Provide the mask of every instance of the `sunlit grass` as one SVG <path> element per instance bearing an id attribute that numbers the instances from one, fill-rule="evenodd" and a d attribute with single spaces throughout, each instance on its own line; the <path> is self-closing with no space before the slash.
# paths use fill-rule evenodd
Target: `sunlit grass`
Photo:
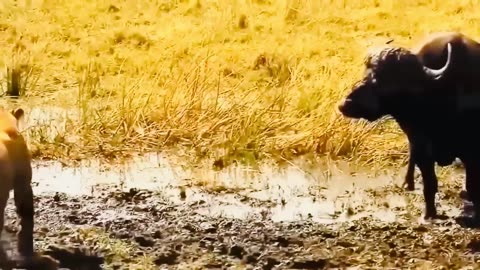
<path id="1" fill-rule="evenodd" d="M 406 139 L 395 124 L 390 121 L 374 125 L 342 118 L 337 111 L 337 104 L 362 73 L 362 60 L 367 49 L 394 39 L 393 45 L 411 46 L 433 31 L 459 30 L 475 37 L 480 34 L 477 24 L 480 7 L 476 1 L 376 1 L 236 0 L 213 1 L 209 0 L 81 1 L 38 0 L 22 1 L 6 0 L 1 2 L 0 48 L 3 53 L 0 60 L 6 67 L 21 66 L 22 76 L 29 78 L 21 90 L 19 104 L 29 110 L 36 104 L 60 106 L 78 113 L 78 118 L 63 121 L 64 127 L 53 136 L 39 136 L 53 126 L 30 127 L 30 140 L 36 156 L 79 157 L 90 155 L 116 156 L 120 151 L 160 150 L 173 145 L 189 147 L 200 157 L 208 156 L 217 159 L 220 165 L 226 165 L 234 158 L 248 162 L 264 158 L 289 158 L 305 154 L 318 154 L 387 164 L 405 160 L 407 152 Z"/>

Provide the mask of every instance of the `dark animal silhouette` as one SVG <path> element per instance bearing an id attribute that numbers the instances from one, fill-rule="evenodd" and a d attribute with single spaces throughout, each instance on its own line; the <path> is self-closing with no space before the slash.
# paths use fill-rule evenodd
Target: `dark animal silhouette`
<path id="1" fill-rule="evenodd" d="M 449 39 L 462 39 L 465 46 L 469 48 L 471 54 L 475 55 L 477 59 L 480 55 L 479 44 L 472 39 L 458 32 L 445 32 L 443 33 L 437 33 L 429 36 L 412 51 L 423 65 L 430 68 L 441 67 L 445 62 L 444 58 L 442 58 L 442 50 L 444 50 Z M 415 147 L 410 140 L 409 137 L 409 158 L 403 187 L 410 191 L 414 190 L 414 178 L 415 164 L 413 156 L 415 155 L 414 151 Z M 457 57 L 462 55 L 456 54 Z M 460 51 L 455 53 L 461 53 Z"/>
<path id="2" fill-rule="evenodd" d="M 351 118 L 363 118 L 369 121 L 375 121 L 386 115 L 391 115 L 397 122 L 408 138 L 410 145 L 410 157 L 409 166 L 412 172 L 412 179 L 410 184 L 408 169 L 405 181 L 413 186 L 413 169 L 416 164 L 421 172 L 424 184 L 424 195 L 426 207 L 425 218 L 433 218 L 437 216 L 435 204 L 435 195 L 438 191 L 438 182 L 435 172 L 435 162 L 441 166 L 448 166 L 458 157 L 463 162 L 466 172 L 466 186 L 468 197 L 474 204 L 475 214 L 472 221 L 477 223 L 480 219 L 480 156 L 476 153 L 480 151 L 480 133 L 474 125 L 480 118 L 480 44 L 459 32 L 446 32 L 432 35 L 412 51 L 401 47 L 386 47 L 368 54 L 364 63 L 366 68 L 364 78 L 355 84 L 351 92 L 339 107 L 340 112 L 345 116 Z"/>

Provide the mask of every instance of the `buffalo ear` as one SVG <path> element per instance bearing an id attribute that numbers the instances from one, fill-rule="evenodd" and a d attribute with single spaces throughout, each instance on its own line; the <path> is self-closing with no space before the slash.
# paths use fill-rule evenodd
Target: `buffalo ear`
<path id="1" fill-rule="evenodd" d="M 11 111 L 13 112 L 11 112 L 13 116 L 17 119 L 17 121 L 24 117 L 25 114 L 23 109 L 21 108 L 17 108 L 13 110 Z"/>

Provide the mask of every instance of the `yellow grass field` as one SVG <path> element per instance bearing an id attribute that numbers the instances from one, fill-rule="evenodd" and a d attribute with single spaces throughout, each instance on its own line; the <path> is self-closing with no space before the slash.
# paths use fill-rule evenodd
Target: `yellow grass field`
<path id="1" fill-rule="evenodd" d="M 18 70 L 24 83 L 19 101 L 15 103 L 8 101 L 8 106 L 21 105 L 28 112 L 35 107 L 59 106 L 78 113 L 78 117 L 62 123 L 63 129 L 46 126 L 57 133 L 50 137 L 44 136 L 45 128 L 29 128 L 30 142 L 37 156 L 70 157 L 90 155 L 114 156 L 120 151 L 162 150 L 170 146 L 185 146 L 199 157 L 206 156 L 228 162 L 231 157 L 248 161 L 263 158 L 292 158 L 298 155 L 315 154 L 354 159 L 369 163 L 403 165 L 408 153 L 406 138 L 392 121 L 373 124 L 345 119 L 337 112 L 337 104 L 363 72 L 362 60 L 369 47 L 381 45 L 393 38 L 396 45 L 411 46 L 431 32 L 457 30 L 480 38 L 480 1 L 455 1 L 303 0 L 190 0 L 123 0 L 115 1 L 5 0 L 0 3 L 0 61 L 7 67 Z"/>

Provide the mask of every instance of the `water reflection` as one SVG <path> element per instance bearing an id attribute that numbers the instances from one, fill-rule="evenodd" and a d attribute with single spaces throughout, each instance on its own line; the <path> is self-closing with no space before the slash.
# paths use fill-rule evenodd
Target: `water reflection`
<path id="1" fill-rule="evenodd" d="M 189 166 L 161 154 L 147 154 L 135 158 L 128 162 L 113 164 L 102 164 L 96 160 L 85 161 L 76 168 L 66 167 L 57 162 L 34 163 L 34 186 L 35 194 L 60 192 L 72 195 L 94 195 L 96 185 L 114 185 L 124 189 L 137 188 L 159 191 L 173 203 L 187 203 L 195 206 L 197 212 L 207 215 L 220 215 L 241 218 L 268 211 L 274 221 L 290 221 L 304 219 L 327 223 L 349 220 L 370 215 L 386 221 L 395 221 L 397 217 L 391 210 L 380 208 L 385 201 L 392 207 L 405 208 L 408 203 L 403 196 L 393 194 L 382 198 L 374 198 L 368 193 L 368 189 L 379 189 L 397 184 L 401 179 L 387 174 L 373 177 L 365 172 L 353 174 L 347 173 L 349 169 L 345 163 L 337 163 L 328 167 L 322 165 L 306 170 L 294 165 L 280 168 L 266 164 L 255 170 L 238 165 L 219 171 L 213 171 L 209 165 Z M 180 187 L 186 187 L 186 199 L 180 197 Z"/>

